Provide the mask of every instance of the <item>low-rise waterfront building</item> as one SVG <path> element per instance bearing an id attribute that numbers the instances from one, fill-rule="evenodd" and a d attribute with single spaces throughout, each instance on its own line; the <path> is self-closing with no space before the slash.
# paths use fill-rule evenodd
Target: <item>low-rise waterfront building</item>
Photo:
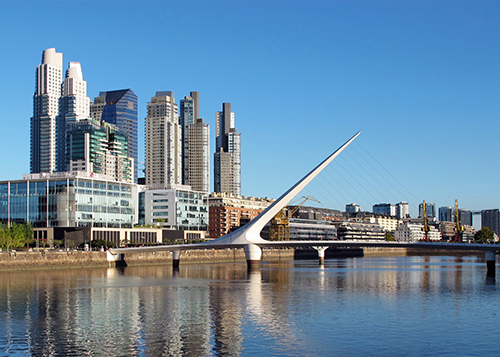
<path id="1" fill-rule="evenodd" d="M 412 242 L 425 240 L 424 239 L 425 236 L 422 224 L 414 223 L 410 223 L 408 220 L 397 227 L 394 233 L 394 237 L 396 241 L 405 242 Z M 429 231 L 427 235 L 427 238 L 432 241 L 437 241 L 442 239 L 441 232 L 433 226 L 429 226 Z"/>
<path id="2" fill-rule="evenodd" d="M 225 193 L 213 193 L 208 197 L 209 209 L 209 238 L 216 238 L 225 235 L 230 231 L 232 227 L 239 227 L 242 219 L 250 220 L 256 217 L 274 201 L 267 198 L 243 197 Z"/>
<path id="3" fill-rule="evenodd" d="M 22 180 L 0 181 L 0 221 L 4 223 L 16 222 L 21 223 L 30 223 L 34 227 L 93 227 L 130 228 L 136 222 L 137 202 L 137 186 L 132 183 L 114 181 L 103 175 L 94 175 L 83 172 L 77 173 L 60 172 L 51 174 L 45 173 L 24 175 Z"/>
<path id="4" fill-rule="evenodd" d="M 149 225 L 157 225 L 168 229 L 184 231 L 207 231 L 209 219 L 208 208 L 208 193 L 197 191 L 193 191 L 190 186 L 182 185 L 169 185 L 163 188 L 155 187 L 143 188 L 139 195 L 141 204 L 140 212 L 143 212 L 144 220 L 139 223 Z"/>
<path id="5" fill-rule="evenodd" d="M 382 229 L 379 224 L 361 221 L 344 221 L 336 224 L 337 228 L 337 235 L 339 240 L 385 240 L 385 233 Z"/>

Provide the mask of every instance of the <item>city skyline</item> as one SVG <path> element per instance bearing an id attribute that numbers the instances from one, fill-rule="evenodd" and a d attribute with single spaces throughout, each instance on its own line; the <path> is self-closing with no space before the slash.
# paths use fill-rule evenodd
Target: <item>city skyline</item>
<path id="1" fill-rule="evenodd" d="M 370 203 L 409 201 L 412 209 L 423 200 L 436 203 L 436 207 L 451 206 L 456 198 L 460 206 L 475 211 L 498 207 L 498 128 L 500 83 L 498 76 L 499 3 L 455 3 L 358 3 L 318 2 L 313 8 L 304 2 L 269 3 L 195 3 L 188 17 L 181 7 L 170 6 L 169 27 L 154 21 L 167 3 L 125 3 L 121 10 L 107 2 L 102 8 L 111 14 L 99 27 L 84 26 L 95 13 L 82 1 L 59 6 L 57 2 L 30 3 L 27 7 L 11 2 L 2 2 L 2 30 L 16 35 L 5 39 L 5 45 L 17 56 L 4 56 L 0 61 L 2 67 L 1 110 L 5 131 L 15 134 L 2 141 L 2 149 L 10 154 L 0 157 L 2 179 L 17 179 L 29 171 L 29 119 L 32 115 L 34 68 L 39 65 L 41 51 L 52 47 L 65 54 L 64 62 L 77 61 L 82 64 L 89 98 L 94 98 L 101 91 L 130 88 L 139 96 L 139 158 L 143 158 L 144 122 L 147 101 L 155 90 L 170 90 L 184 94 L 196 89 L 204 97 L 200 114 L 211 127 L 211 138 L 215 137 L 214 114 L 223 102 L 231 102 L 238 115 L 238 131 L 243 133 L 242 152 L 242 195 L 277 198 L 284 188 L 353 133 L 361 128 L 360 145 L 368 151 L 416 197 L 377 197 Z M 161 45 L 150 40 L 165 32 L 177 46 L 176 56 L 165 56 Z M 107 30 L 118 39 L 116 44 L 99 45 L 98 34 Z M 122 20 L 146 21 L 146 13 L 152 29 L 129 28 Z M 190 45 L 185 45 L 181 32 L 189 29 L 200 32 Z M 214 10 L 229 20 L 213 24 L 210 15 Z M 225 43 L 232 47 L 226 57 L 219 55 Z M 360 200 L 348 195 L 341 206 L 353 202 Z M 53 30 L 43 27 L 42 23 L 57 23 Z M 80 14 L 79 19 L 69 15 L 76 11 Z M 133 37 L 133 45 L 123 39 Z M 259 29 L 250 25 L 259 21 Z"/>

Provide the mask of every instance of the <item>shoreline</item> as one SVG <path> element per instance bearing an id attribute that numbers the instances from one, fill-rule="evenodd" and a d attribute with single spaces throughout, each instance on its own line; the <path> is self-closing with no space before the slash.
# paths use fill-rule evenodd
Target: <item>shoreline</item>
<path id="1" fill-rule="evenodd" d="M 75 269 L 97 267 L 109 267 L 106 252 L 96 251 L 50 251 L 28 252 L 22 251 L 20 252 L 0 252 L 0 271 L 69 268 Z M 363 248 L 361 253 L 359 248 L 355 250 L 341 249 L 345 252 L 338 251 L 327 254 L 326 258 L 370 257 L 379 256 L 426 256 L 433 255 L 462 256 L 467 255 L 484 256 L 484 252 L 478 251 L 451 251 L 439 249 L 433 250 L 410 249 L 404 248 Z M 245 255 L 242 249 L 209 249 L 201 250 L 181 251 L 181 264 L 199 264 L 233 262 L 242 262 L 246 261 Z M 171 253 L 167 251 L 148 253 L 126 253 L 125 260 L 128 266 L 165 265 L 172 264 L 173 257 Z M 272 261 L 302 259 L 317 259 L 317 253 L 312 250 L 302 254 L 296 254 L 298 250 L 290 248 L 287 249 L 262 249 L 262 261 Z"/>

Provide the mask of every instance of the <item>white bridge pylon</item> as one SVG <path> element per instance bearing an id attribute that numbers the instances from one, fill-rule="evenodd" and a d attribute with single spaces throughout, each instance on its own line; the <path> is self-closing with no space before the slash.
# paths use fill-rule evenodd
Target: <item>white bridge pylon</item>
<path id="1" fill-rule="evenodd" d="M 230 246 L 239 247 L 243 246 L 249 267 L 260 262 L 261 254 L 261 250 L 260 246 L 268 245 L 270 242 L 262 238 L 260 234 L 265 225 L 279 212 L 305 187 L 325 168 L 348 146 L 359 136 L 360 132 L 358 132 L 306 175 L 262 212 L 254 219 L 239 229 L 215 240 L 204 242 L 199 244 L 207 247 L 214 246 Z"/>
<path id="2" fill-rule="evenodd" d="M 219 238 L 210 241 L 194 244 L 188 244 L 164 246 L 132 248 L 120 248 L 108 249 L 108 261 L 117 261 L 116 255 L 128 252 L 142 252 L 168 250 L 173 252 L 173 265 L 176 269 L 179 265 L 180 255 L 180 251 L 185 250 L 190 250 L 216 248 L 243 248 L 245 252 L 246 257 L 249 267 L 259 263 L 262 254 L 261 247 L 266 246 L 285 246 L 285 244 L 277 242 L 272 242 L 261 238 L 260 233 L 267 223 L 279 212 L 305 187 L 325 168 L 348 146 L 361 134 L 358 132 L 306 175 L 262 212 L 254 219 L 239 229 Z"/>

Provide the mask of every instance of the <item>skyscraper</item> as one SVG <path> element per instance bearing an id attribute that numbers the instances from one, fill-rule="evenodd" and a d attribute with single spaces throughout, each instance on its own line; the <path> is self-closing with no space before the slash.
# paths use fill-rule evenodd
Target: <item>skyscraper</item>
<path id="1" fill-rule="evenodd" d="M 438 211 L 439 217 L 439 221 L 443 222 L 444 221 L 453 222 L 454 220 L 454 215 L 453 208 L 451 207 L 440 207 Z"/>
<path id="2" fill-rule="evenodd" d="M 482 228 L 487 227 L 491 229 L 494 233 L 500 236 L 500 213 L 499 209 L 489 209 L 487 210 L 482 210 L 481 213 L 481 226 Z"/>
<path id="3" fill-rule="evenodd" d="M 146 157 L 145 168 L 146 175 L 145 180 L 147 185 L 165 186 L 171 184 L 182 184 L 182 143 L 181 128 L 178 117 L 178 107 L 175 101 L 173 91 L 159 91 L 155 95 L 147 105 L 147 115 L 145 125 L 145 153 Z"/>
<path id="4" fill-rule="evenodd" d="M 436 217 L 435 212 L 435 207 L 434 203 L 426 203 L 426 216 L 429 218 L 434 218 Z M 419 218 L 423 218 L 423 203 L 422 203 L 420 204 L 419 205 Z"/>
<path id="5" fill-rule="evenodd" d="M 61 95 L 61 89 L 63 65 L 63 57 L 62 53 L 57 53 L 54 47 L 44 50 L 42 57 L 42 63 L 36 68 L 36 83 L 35 92 L 33 98 L 33 117 L 31 118 L 30 139 L 30 173 L 50 173 L 56 170 L 56 145 L 58 133 L 57 132 L 57 117 L 59 114 L 59 102 Z"/>
<path id="6" fill-rule="evenodd" d="M 210 157 L 209 153 L 210 149 L 209 144 L 209 124 L 205 123 L 203 119 L 199 117 L 194 124 L 189 125 L 188 130 L 189 143 L 188 152 L 188 172 L 186 180 L 184 184 L 191 186 L 194 191 L 209 192 L 210 190 Z"/>
<path id="7" fill-rule="evenodd" d="M 396 217 L 400 219 L 407 218 L 411 217 L 410 216 L 410 213 L 409 206 L 408 202 L 404 201 L 403 201 L 396 204 Z"/>
<path id="8" fill-rule="evenodd" d="M 214 155 L 214 191 L 233 194 L 238 196 L 241 195 L 241 134 L 237 132 L 234 126 L 234 114 L 231 110 L 231 103 L 223 103 L 223 110 L 216 113 L 216 151 Z"/>
<path id="9" fill-rule="evenodd" d="M 136 94 L 130 89 L 119 90 L 100 92 L 98 97 L 94 98 L 94 102 L 90 108 L 91 118 L 98 120 L 103 120 L 118 127 L 123 133 L 127 135 L 128 143 L 128 156 L 134 158 L 134 174 L 135 182 L 137 182 L 138 166 L 138 124 L 137 105 L 138 99 Z"/>
<path id="10" fill-rule="evenodd" d="M 199 111 L 199 92 L 190 92 L 190 96 L 185 96 L 184 99 L 180 100 L 179 113 L 179 123 L 181 127 L 183 168 L 182 173 L 182 180 L 183 184 L 188 184 L 189 178 L 189 126 L 195 123 L 196 119 L 198 119 Z"/>
<path id="11" fill-rule="evenodd" d="M 57 171 L 66 171 L 66 136 L 66 126 L 77 121 L 88 119 L 90 114 L 90 100 L 87 96 L 87 90 L 86 81 L 84 81 L 80 63 L 76 62 L 70 62 L 63 84 L 62 91 L 62 95 L 60 102 L 59 114 L 57 120 Z"/>
<path id="12" fill-rule="evenodd" d="M 190 92 L 190 96 L 187 96 L 180 100 L 179 114 L 179 122 L 181 127 L 182 137 L 182 156 L 183 160 L 182 177 L 182 183 L 186 185 L 190 185 L 194 191 L 210 192 L 210 174 L 209 169 L 210 163 L 209 148 L 209 126 L 203 119 L 199 118 L 199 92 Z"/>

